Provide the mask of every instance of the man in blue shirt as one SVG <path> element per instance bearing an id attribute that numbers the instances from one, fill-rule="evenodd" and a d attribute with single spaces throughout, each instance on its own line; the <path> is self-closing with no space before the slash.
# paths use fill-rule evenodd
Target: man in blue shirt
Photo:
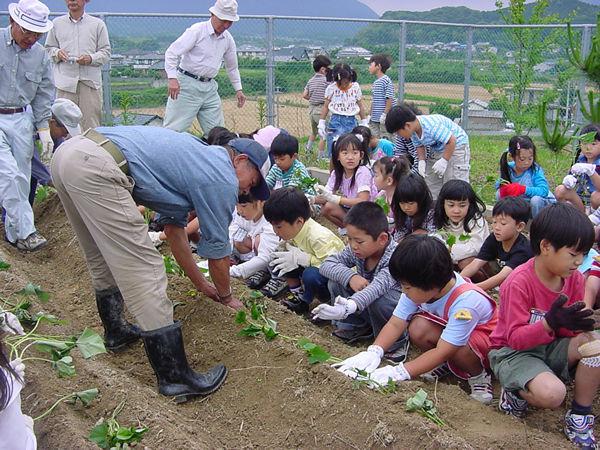
<path id="1" fill-rule="evenodd" d="M 52 177 L 62 204 L 84 252 L 96 294 L 98 310 L 104 326 L 107 349 L 117 350 L 142 337 L 150 361 L 159 381 L 159 391 L 180 401 L 211 393 L 223 383 L 228 371 L 221 364 L 205 374 L 198 374 L 189 368 L 184 352 L 180 323 L 173 323 L 173 306 L 166 293 L 167 281 L 163 260 L 148 237 L 147 226 L 136 206 L 141 204 L 158 212 L 174 256 L 197 289 L 212 299 L 235 309 L 242 307 L 241 302 L 232 296 L 229 272 L 229 258 L 231 251 L 228 229 L 239 193 L 251 192 L 256 199 L 266 200 L 270 194 L 264 178 L 271 167 L 268 153 L 261 145 L 251 139 L 234 139 L 226 147 L 208 146 L 192 135 L 158 127 L 123 126 L 90 130 L 65 142 L 55 154 L 51 167 Z M 185 228 L 188 212 L 196 210 L 202 236 L 196 252 L 208 259 L 210 276 L 215 285 L 210 284 L 196 266 L 189 247 Z M 123 303 L 136 319 L 139 329 L 122 318 Z"/>

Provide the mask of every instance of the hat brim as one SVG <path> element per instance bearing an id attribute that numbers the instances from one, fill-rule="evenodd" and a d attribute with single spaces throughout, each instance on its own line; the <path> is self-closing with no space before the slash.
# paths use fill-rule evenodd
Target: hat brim
<path id="1" fill-rule="evenodd" d="M 228 14 L 224 13 L 213 6 L 209 8 L 209 12 L 210 12 L 217 17 L 222 20 L 231 21 L 231 22 L 235 22 L 239 21 L 239 17 L 237 14 L 233 15 Z"/>
<path id="2" fill-rule="evenodd" d="M 261 174 L 261 180 L 258 185 L 250 189 L 251 194 L 255 199 L 265 201 L 269 199 L 270 195 L 270 189 Z"/>
<path id="3" fill-rule="evenodd" d="M 24 29 L 31 32 L 36 33 L 46 33 L 53 28 L 53 22 L 47 19 L 46 25 L 42 27 L 30 23 L 23 20 L 14 12 L 17 8 L 17 3 L 11 3 L 8 7 L 10 16 L 14 21 Z"/>
<path id="4" fill-rule="evenodd" d="M 67 130 L 68 131 L 70 136 L 73 137 L 77 136 L 82 134 L 81 128 L 79 124 L 74 127 L 63 124 L 63 125 Z"/>

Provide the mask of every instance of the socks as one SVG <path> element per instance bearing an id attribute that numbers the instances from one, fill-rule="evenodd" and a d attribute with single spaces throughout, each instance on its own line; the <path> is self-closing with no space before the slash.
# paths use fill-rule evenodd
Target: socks
<path id="1" fill-rule="evenodd" d="M 303 292 L 303 290 L 302 285 L 299 285 L 295 287 L 290 287 L 290 292 L 294 293 L 295 294 L 302 294 Z"/>
<path id="2" fill-rule="evenodd" d="M 592 409 L 591 405 L 589 406 L 583 406 L 579 404 L 574 400 L 573 399 L 571 406 L 571 412 L 572 414 L 581 415 L 587 415 L 591 414 Z"/>

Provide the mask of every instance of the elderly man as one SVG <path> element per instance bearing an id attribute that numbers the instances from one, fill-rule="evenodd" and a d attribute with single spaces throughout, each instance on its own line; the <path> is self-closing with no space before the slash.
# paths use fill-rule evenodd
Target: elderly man
<path id="1" fill-rule="evenodd" d="M 37 0 L 21 0 L 9 5 L 10 23 L 7 28 L 0 29 L 0 87 L 0 203 L 6 214 L 4 225 L 5 239 L 21 251 L 32 251 L 40 249 L 46 244 L 46 239 L 35 229 L 33 212 L 28 200 L 30 189 L 31 163 L 34 150 L 33 139 L 36 128 L 42 142 L 43 156 L 49 158 L 52 153 L 53 145 L 49 130 L 48 120 L 51 116 L 51 106 L 54 95 L 54 90 L 50 62 L 42 46 L 37 42 L 41 36 L 52 28 L 52 22 L 48 20 L 49 10 L 45 5 Z M 26 105 L 31 105 L 32 115 L 25 111 Z"/>
<path id="2" fill-rule="evenodd" d="M 90 0 L 66 0 L 68 14 L 57 18 L 53 20 L 54 27 L 48 34 L 45 45 L 49 55 L 54 63 L 54 77 L 58 97 L 70 99 L 79 106 L 83 114 L 83 119 L 81 125 L 83 129 L 94 128 L 100 125 L 102 104 L 102 93 L 101 66 L 110 60 L 111 50 L 107 28 L 103 21 L 95 17 L 85 14 L 85 6 Z"/>
<path id="3" fill-rule="evenodd" d="M 237 104 L 240 108 L 244 105 L 246 98 L 243 93 L 234 39 L 227 30 L 234 22 L 239 20 L 237 13 L 237 2 L 233 0 L 219 0 L 209 9 L 211 16 L 208 21 L 197 23 L 188 28 L 165 52 L 165 68 L 168 79 L 168 100 L 165 114 L 164 127 L 179 131 L 186 131 L 196 116 L 205 136 L 216 126 L 224 126 L 224 121 L 221 100 L 218 93 L 218 85 L 214 78 L 217 75 L 223 61 L 230 80 L 236 92 Z"/>
<path id="4" fill-rule="evenodd" d="M 173 306 L 166 293 L 167 281 L 163 260 L 152 244 L 146 223 L 135 205 L 141 204 L 159 213 L 174 256 L 198 290 L 214 300 L 233 308 L 242 307 L 241 302 L 232 295 L 229 273 L 229 258 L 231 251 L 228 229 L 239 192 L 251 192 L 256 198 L 265 199 L 270 195 L 264 179 L 270 167 L 269 155 L 261 145 L 251 139 L 233 139 L 227 147 L 208 146 L 192 135 L 156 127 L 123 126 L 90 130 L 63 143 L 52 159 L 51 173 L 60 199 L 85 255 L 95 291 L 98 309 L 104 327 L 106 347 L 115 351 L 142 336 L 147 354 L 158 380 L 160 393 L 184 401 L 192 397 L 211 393 L 223 383 L 227 372 L 224 366 L 218 365 L 205 374 L 198 374 L 189 367 L 184 353 L 181 325 L 173 320 Z M 198 214 L 202 236 L 196 252 L 209 259 L 209 271 L 214 285 L 210 284 L 200 272 L 193 259 L 185 231 L 188 213 L 193 210 Z M 124 320 L 122 315 L 124 303 L 134 317 L 140 329 Z"/>

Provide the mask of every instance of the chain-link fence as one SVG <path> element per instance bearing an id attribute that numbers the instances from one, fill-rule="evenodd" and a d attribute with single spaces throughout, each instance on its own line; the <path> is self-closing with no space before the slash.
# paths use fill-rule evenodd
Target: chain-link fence
<path id="1" fill-rule="evenodd" d="M 227 127 L 238 132 L 249 132 L 267 124 L 283 127 L 299 137 L 310 133 L 307 101 L 301 97 L 306 81 L 313 75 L 312 61 L 317 54 L 327 54 L 334 62 L 345 61 L 355 68 L 366 100 L 365 105 L 370 108 L 372 82 L 376 79 L 368 70 L 370 56 L 379 53 L 389 54 L 394 62 L 386 74 L 395 82 L 397 99 L 414 102 L 424 113 L 441 113 L 458 120 L 470 132 L 500 132 L 511 124 L 524 129 L 535 127 L 538 105 L 543 99 L 548 105 L 546 114 L 549 120 L 558 117 L 567 124 L 582 123 L 576 94 L 590 88 L 577 70 L 573 69 L 567 58 L 568 37 L 566 25 L 522 26 L 446 24 L 426 22 L 290 17 L 244 16 L 230 29 L 236 41 L 242 83 L 249 102 L 241 109 L 237 108 L 233 89 L 223 69 L 217 77 Z M 164 114 L 167 97 L 163 52 L 190 24 L 207 19 L 208 15 L 129 14 L 97 13 L 107 24 L 113 49 L 111 64 L 103 69 L 105 122 L 159 123 Z M 594 25 L 573 26 L 573 40 L 584 53 L 589 49 Z M 6 26 L 8 13 L 0 13 L 0 25 Z"/>

